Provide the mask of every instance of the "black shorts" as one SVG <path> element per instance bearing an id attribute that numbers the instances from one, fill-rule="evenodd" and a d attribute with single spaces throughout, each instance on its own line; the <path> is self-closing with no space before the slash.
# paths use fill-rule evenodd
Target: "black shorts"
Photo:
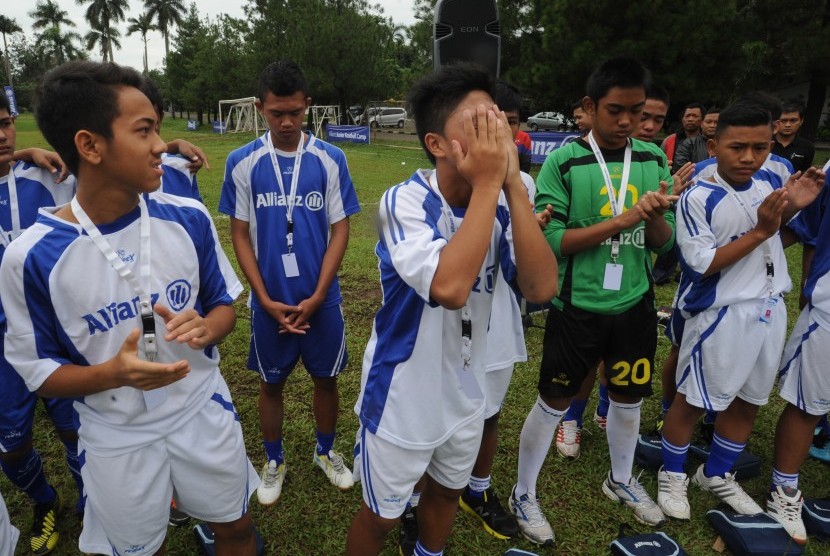
<path id="1" fill-rule="evenodd" d="M 538 389 L 543 396 L 557 398 L 571 398 L 578 392 L 585 377 L 596 368 L 598 361 L 604 361 L 609 390 L 632 397 L 646 397 L 652 394 L 651 380 L 657 341 L 657 317 L 652 294 L 646 294 L 638 303 L 628 310 L 618 315 L 606 315 L 585 311 L 566 304 L 562 310 L 553 308 L 549 311 L 546 323 Z"/>

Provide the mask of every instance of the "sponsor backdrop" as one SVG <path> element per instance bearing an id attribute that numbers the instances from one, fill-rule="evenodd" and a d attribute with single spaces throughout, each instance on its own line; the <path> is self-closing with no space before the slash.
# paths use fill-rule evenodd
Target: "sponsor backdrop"
<path id="1" fill-rule="evenodd" d="M 340 125 L 326 125 L 326 133 L 327 141 L 332 142 L 348 142 L 370 144 L 370 128 L 366 126 Z"/>
<path id="2" fill-rule="evenodd" d="M 529 132 L 532 142 L 532 150 L 531 163 L 540 165 L 543 164 L 547 155 L 555 149 L 580 137 L 580 133 L 570 132 Z"/>

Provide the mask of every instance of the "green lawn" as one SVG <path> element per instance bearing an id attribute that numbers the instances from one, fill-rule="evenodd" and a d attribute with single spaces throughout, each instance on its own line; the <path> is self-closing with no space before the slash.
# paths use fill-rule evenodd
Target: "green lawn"
<path id="1" fill-rule="evenodd" d="M 350 456 L 358 421 L 352 409 L 358 393 L 362 355 L 380 299 L 377 265 L 373 250 L 376 240 L 375 213 L 382 190 L 408 177 L 416 167 L 428 165 L 416 142 L 401 141 L 344 147 L 363 211 L 352 219 L 351 240 L 340 275 L 348 333 L 350 361 L 340 380 L 341 415 L 336 449 Z M 348 525 L 361 500 L 359 486 L 346 494 L 337 491 L 311 463 L 315 442 L 311 403 L 311 381 L 300 368 L 286 386 L 286 410 L 285 443 L 289 475 L 279 503 L 265 510 L 253 499 L 251 507 L 255 523 L 269 544 L 267 554 L 342 554 Z M 590 422 L 583 436 L 582 456 L 575 463 L 561 459 L 553 448 L 540 477 L 539 488 L 543 508 L 555 529 L 559 554 L 607 554 L 607 547 L 624 521 L 645 532 L 645 526 L 636 525 L 630 513 L 606 499 L 599 488 L 608 468 L 606 440 Z M 493 474 L 495 487 L 504 500 L 515 478 L 518 440 L 524 418 L 536 397 L 537 368 L 540 362 L 542 330 L 536 326 L 527 331 L 529 362 L 517 366 L 501 417 L 501 440 Z M 248 350 L 249 316 L 243 298 L 237 302 L 239 320 L 235 331 L 221 346 L 223 374 L 231 389 L 243 424 L 249 456 L 259 470 L 264 458 L 259 435 L 257 411 L 258 376 L 244 369 Z M 213 214 L 228 256 L 234 261 L 228 230 L 228 219 L 216 213 L 227 152 L 253 139 L 252 134 L 219 136 L 208 132 L 186 132 L 183 120 L 167 120 L 163 129 L 166 138 L 185 137 L 206 150 L 212 166 L 199 172 L 200 187 L 206 203 Z M 671 522 L 663 530 L 678 539 L 691 555 L 716 554 L 711 548 L 715 535 L 704 519 L 705 511 L 716 504 L 713 497 L 689 488 L 694 518 L 690 523 Z M 523 540 L 499 541 L 485 534 L 470 517 L 460 513 L 447 549 L 447 554 L 499 555 L 511 545 L 534 551 L 534 546 Z M 761 477 L 745 482 L 745 488 L 759 501 L 764 498 L 771 472 L 772 444 L 775 422 L 783 404 L 774 396 L 772 404 L 762 409 L 749 449 L 763 458 Z M 75 503 L 76 491 L 64 464 L 62 446 L 39 409 L 35 445 L 43 453 L 49 479 L 59 488 L 64 499 Z M 24 542 L 30 525 L 30 506 L 2 476 L 0 487 L 9 507 L 12 523 L 22 530 Z M 809 460 L 801 472 L 801 486 L 806 495 L 828 496 L 828 468 Z M 78 519 L 67 509 L 61 524 L 62 539 L 56 554 L 77 554 Z M 186 555 L 198 553 L 191 529 L 170 529 L 168 555 Z M 46 146 L 28 114 L 18 119 L 17 147 Z M 644 404 L 642 429 L 651 429 L 659 410 L 659 395 Z M 800 247 L 792 247 L 788 252 L 794 284 L 800 282 Z M 675 289 L 671 285 L 657 288 L 657 305 L 669 305 Z M 805 554 L 827 554 L 827 546 L 812 541 Z M 661 336 L 656 365 L 659 370 L 669 345 Z M 656 480 L 652 473 L 642 474 L 648 490 L 656 496 Z M 791 325 L 795 321 L 797 295 L 787 297 Z M 395 537 L 391 536 L 383 554 L 396 554 Z M 830 155 L 827 150 L 818 152 L 816 163 L 823 163 Z M 596 403 L 592 400 L 586 413 L 589 422 Z M 27 554 L 23 541 L 16 554 Z M 536 325 L 543 325 L 542 315 L 535 315 Z M 660 392 L 659 375 L 653 386 Z"/>

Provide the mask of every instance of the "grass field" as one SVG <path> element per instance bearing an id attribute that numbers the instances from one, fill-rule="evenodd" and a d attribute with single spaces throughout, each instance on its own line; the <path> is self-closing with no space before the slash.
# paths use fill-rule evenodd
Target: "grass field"
<path id="1" fill-rule="evenodd" d="M 311 463 L 315 442 L 311 403 L 311 380 L 300 368 L 286 386 L 285 446 L 289 476 L 278 504 L 264 510 L 254 499 L 250 505 L 255 523 L 268 544 L 268 555 L 342 554 L 349 522 L 361 503 L 360 487 L 344 493 L 337 491 Z M 377 266 L 373 250 L 376 240 L 375 217 L 378 199 L 385 188 L 408 177 L 417 167 L 428 165 L 414 141 L 388 141 L 367 146 L 344 146 L 363 211 L 352 219 L 350 244 L 340 274 L 348 333 L 349 365 L 340 378 L 341 413 L 336 448 L 350 457 L 358 422 L 352 408 L 358 394 L 361 359 L 380 300 Z M 604 554 L 623 522 L 644 533 L 646 528 L 635 523 L 630 513 L 606 499 L 599 488 L 608 468 L 606 438 L 590 421 L 596 399 L 589 403 L 581 459 L 567 462 L 551 450 L 540 477 L 539 488 L 543 508 L 557 534 L 557 549 L 550 553 L 583 555 Z M 527 331 L 529 362 L 518 365 L 501 416 L 501 440 L 493 472 L 494 486 L 504 501 L 515 479 L 519 432 L 536 395 L 537 372 L 541 354 L 542 328 L 534 326 Z M 248 453 L 257 470 L 263 465 L 264 456 L 259 433 L 257 410 L 258 376 L 244 369 L 248 350 L 249 316 L 243 298 L 237 302 L 238 326 L 221 346 L 223 374 L 230 387 L 243 425 Z M 212 165 L 198 174 L 205 203 L 213 214 L 228 256 L 234 262 L 227 218 L 216 213 L 227 152 L 251 140 L 253 135 L 223 135 L 185 131 L 184 120 L 167 120 L 163 134 L 166 138 L 183 137 L 203 147 Z M 663 530 L 676 538 L 691 555 L 717 554 L 711 548 L 715 535 L 705 520 L 705 511 L 716 505 L 713 497 L 690 487 L 693 518 L 689 523 L 670 522 Z M 534 551 L 534 546 L 524 540 L 500 541 L 486 535 L 473 519 L 463 513 L 458 516 L 446 553 L 496 556 L 512 546 Z M 770 479 L 774 426 L 783 405 L 776 397 L 761 413 L 748 449 L 763 458 L 761 476 L 745 483 L 745 489 L 759 501 L 763 500 Z M 74 504 L 77 495 L 64 463 L 62 446 L 39 408 L 34 443 L 43 454 L 48 476 L 66 500 Z M 12 523 L 23 532 L 17 554 L 25 554 L 32 511 L 27 501 L 0 475 L 0 487 L 10 511 Z M 809 496 L 828 496 L 828 467 L 808 460 L 801 473 L 802 490 Z M 55 555 L 77 554 L 78 519 L 67 509 L 60 524 L 62 538 Z M 168 555 L 198 554 L 191 528 L 169 530 Z M 18 119 L 17 147 L 47 146 L 28 115 Z M 659 395 L 644 403 L 642 430 L 652 429 L 659 407 Z M 788 250 L 793 283 L 800 280 L 800 247 Z M 666 285 L 657 289 L 657 305 L 669 305 L 675 288 Z M 828 554 L 829 546 L 811 542 L 805 553 L 811 555 Z M 668 350 L 668 342 L 660 337 L 656 365 L 658 370 Z M 797 294 L 787 297 L 790 325 L 796 318 Z M 649 491 L 656 496 L 656 478 L 649 472 L 642 477 Z M 395 537 L 390 536 L 384 554 L 396 554 Z M 818 151 L 816 163 L 823 163 L 830 155 L 828 151 Z M 536 326 L 544 324 L 542 315 L 535 315 Z M 659 375 L 653 387 L 659 393 Z"/>

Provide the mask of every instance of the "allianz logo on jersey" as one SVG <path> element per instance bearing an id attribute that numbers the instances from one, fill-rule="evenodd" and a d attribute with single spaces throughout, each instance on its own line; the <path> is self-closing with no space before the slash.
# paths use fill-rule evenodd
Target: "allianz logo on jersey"
<path id="1" fill-rule="evenodd" d="M 91 313 L 86 314 L 81 317 L 87 324 L 90 336 L 100 333 L 105 333 L 123 322 L 128 322 L 131 326 L 135 326 L 136 320 L 140 314 L 140 298 L 136 296 L 131 299 L 119 302 L 112 302 Z M 180 279 L 169 283 L 165 289 L 166 304 L 171 310 L 178 312 L 185 308 L 190 300 L 192 293 L 192 285 L 186 280 Z M 151 304 L 155 305 L 161 295 L 154 292 L 151 296 Z"/>
<path id="2" fill-rule="evenodd" d="M 633 245 L 639 247 L 645 247 L 645 232 L 643 226 L 635 230 L 621 233 L 620 236 L 620 245 Z M 612 238 L 608 238 L 602 244 L 611 246 Z"/>
<path id="3" fill-rule="evenodd" d="M 295 196 L 294 203 L 294 207 L 305 207 L 312 211 L 318 211 L 322 209 L 324 205 L 324 200 L 321 193 L 315 191 L 309 193 L 304 197 L 300 195 Z M 282 207 L 286 206 L 286 197 L 279 193 L 275 192 L 257 193 L 256 200 L 256 208 L 267 207 Z"/>

